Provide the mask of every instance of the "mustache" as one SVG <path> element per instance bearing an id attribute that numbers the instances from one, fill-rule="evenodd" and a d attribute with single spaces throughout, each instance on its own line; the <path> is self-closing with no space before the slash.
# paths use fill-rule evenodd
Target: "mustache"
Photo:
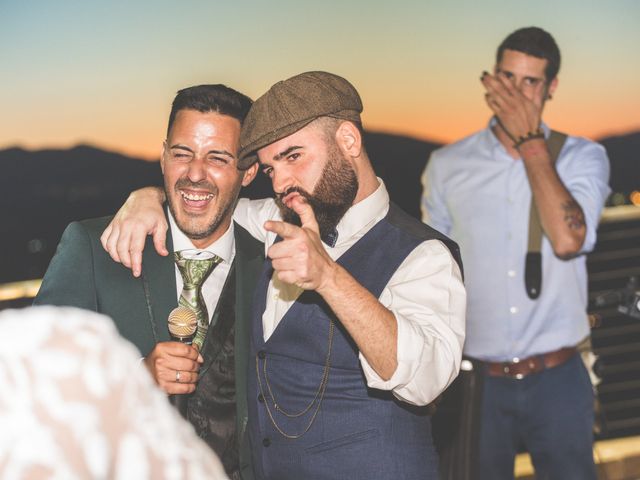
<path id="1" fill-rule="evenodd" d="M 276 194 L 276 200 L 283 206 L 282 199 L 288 195 L 292 193 L 297 193 L 303 197 L 308 200 L 312 197 L 309 193 L 300 187 L 296 186 L 293 186 L 288 188 L 284 191 L 282 193 Z"/>
<path id="2" fill-rule="evenodd" d="M 218 193 L 218 188 L 213 184 L 205 180 L 202 180 L 197 182 L 193 182 L 185 178 L 180 178 L 175 184 L 174 189 L 187 189 L 191 188 L 193 189 L 204 190 L 215 195 Z"/>
<path id="3" fill-rule="evenodd" d="M 284 192 L 275 194 L 275 202 L 279 209 L 285 222 L 290 223 L 297 226 L 301 226 L 301 220 L 297 213 L 283 202 L 283 198 L 292 193 L 297 193 L 305 199 L 315 212 L 314 203 L 315 205 L 314 199 L 310 194 L 300 187 L 294 186 L 287 188 Z"/>

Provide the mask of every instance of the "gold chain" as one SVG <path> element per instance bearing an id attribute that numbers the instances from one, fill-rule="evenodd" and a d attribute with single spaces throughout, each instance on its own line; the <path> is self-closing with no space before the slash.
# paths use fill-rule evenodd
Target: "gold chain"
<path id="1" fill-rule="evenodd" d="M 294 414 L 286 412 L 279 406 L 273 394 L 268 378 L 266 366 L 268 365 L 266 356 L 264 360 L 263 372 L 270 399 L 273 403 L 273 408 L 290 418 L 300 417 L 306 413 L 316 404 L 316 407 L 308 424 L 304 430 L 298 434 L 290 434 L 285 432 L 277 423 L 269 405 L 269 400 L 265 394 L 260 373 L 258 356 L 256 354 L 256 373 L 260 392 L 265 402 L 265 406 L 269 417 L 272 423 L 278 432 L 285 437 L 291 439 L 297 439 L 307 433 L 314 422 L 320 408 L 328 382 L 330 367 L 330 361 L 334 332 L 334 321 L 330 319 L 328 342 L 328 348 L 320 384 L 314 397 L 307 407 L 300 412 Z"/>

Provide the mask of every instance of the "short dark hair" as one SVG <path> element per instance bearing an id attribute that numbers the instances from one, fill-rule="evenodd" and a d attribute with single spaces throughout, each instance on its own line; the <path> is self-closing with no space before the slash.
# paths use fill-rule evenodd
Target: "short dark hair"
<path id="1" fill-rule="evenodd" d="M 361 138 L 361 149 L 366 152 L 365 139 L 365 135 L 363 125 L 361 121 L 346 120 L 328 116 L 322 116 L 313 121 L 321 128 L 325 138 L 325 140 L 335 142 L 335 133 L 341 124 L 346 121 L 352 123 L 356 128 L 360 134 Z"/>
<path id="2" fill-rule="evenodd" d="M 213 85 L 201 85 L 185 88 L 178 91 L 176 96 L 173 101 L 168 123 L 167 134 L 168 136 L 177 114 L 180 110 L 191 109 L 202 113 L 215 112 L 235 118 L 242 124 L 253 102 L 250 98 L 243 94 L 222 84 L 217 84 Z"/>
<path id="3" fill-rule="evenodd" d="M 545 70 L 546 81 L 549 82 L 556 77 L 560 68 L 560 51 L 553 37 L 546 31 L 538 27 L 526 27 L 515 31 L 505 38 L 497 49 L 496 60 L 498 65 L 502 59 L 503 53 L 506 49 L 518 51 L 528 55 L 547 60 L 547 66 Z"/>

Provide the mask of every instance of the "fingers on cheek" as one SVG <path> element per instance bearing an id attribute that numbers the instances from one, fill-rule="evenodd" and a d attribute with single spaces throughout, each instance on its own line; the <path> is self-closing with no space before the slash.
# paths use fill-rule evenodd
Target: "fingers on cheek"
<path id="1" fill-rule="evenodd" d="M 492 98 L 488 96 L 485 99 L 488 106 L 494 110 L 497 110 L 499 107 L 497 102 Z"/>

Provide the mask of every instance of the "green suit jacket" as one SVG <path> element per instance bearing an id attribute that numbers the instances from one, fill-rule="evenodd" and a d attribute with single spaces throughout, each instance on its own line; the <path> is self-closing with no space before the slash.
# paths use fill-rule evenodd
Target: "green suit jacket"
<path id="1" fill-rule="evenodd" d="M 118 263 L 114 262 L 101 246 L 99 238 L 112 217 L 94 219 L 71 223 L 66 229 L 46 273 L 34 304 L 74 306 L 106 314 L 113 319 L 121 335 L 133 343 L 145 357 L 158 342 L 170 340 L 167 325 L 168 314 L 177 306 L 176 284 L 173 255 L 163 257 L 157 254 L 149 236 L 143 254 L 142 275 L 138 278 L 133 277 L 130 270 Z M 237 413 L 240 447 L 240 465 L 243 479 L 252 479 L 251 459 L 246 429 L 247 417 L 246 390 L 249 346 L 249 330 L 252 300 L 256 281 L 263 266 L 264 256 L 263 244 L 254 239 L 246 230 L 235 223 L 236 315 L 235 358 Z M 169 231 L 167 239 L 167 249 L 172 252 L 172 239 Z"/>

